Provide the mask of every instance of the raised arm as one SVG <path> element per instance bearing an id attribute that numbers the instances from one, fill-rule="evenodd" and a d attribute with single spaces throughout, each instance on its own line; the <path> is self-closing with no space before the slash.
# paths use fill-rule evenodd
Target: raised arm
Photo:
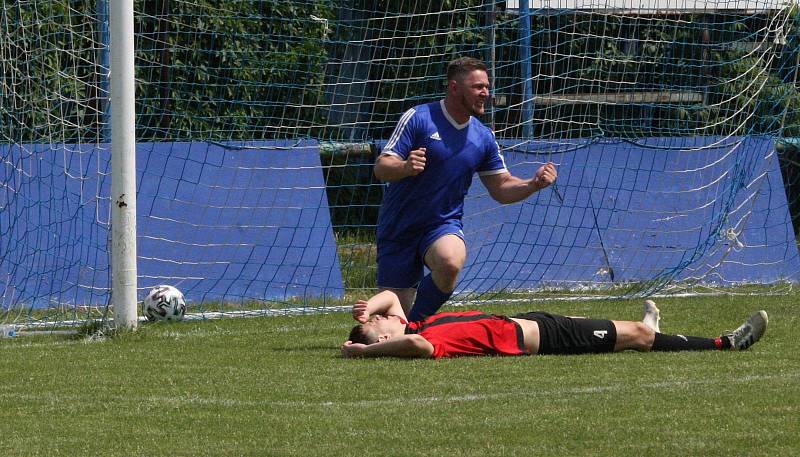
<path id="1" fill-rule="evenodd" d="M 346 358 L 375 357 L 421 358 L 430 358 L 433 354 L 434 350 L 433 345 L 420 335 L 414 334 L 398 336 L 387 340 L 367 345 L 355 343 L 348 341 L 341 346 L 342 355 Z"/>
<path id="2" fill-rule="evenodd" d="M 360 300 L 353 305 L 352 312 L 353 317 L 357 322 L 365 323 L 369 320 L 370 316 L 377 315 L 385 315 L 383 316 L 394 315 L 406 319 L 406 316 L 398 297 L 395 293 L 389 290 L 385 290 L 375 295 L 368 300 Z"/>
<path id="3" fill-rule="evenodd" d="M 554 183 L 557 178 L 557 171 L 555 165 L 551 162 L 548 163 L 539 168 L 532 178 L 528 179 L 522 179 L 507 173 L 501 173 L 481 176 L 481 181 L 487 189 L 492 198 L 500 203 L 506 204 L 518 202 L 527 198 L 532 194 Z"/>

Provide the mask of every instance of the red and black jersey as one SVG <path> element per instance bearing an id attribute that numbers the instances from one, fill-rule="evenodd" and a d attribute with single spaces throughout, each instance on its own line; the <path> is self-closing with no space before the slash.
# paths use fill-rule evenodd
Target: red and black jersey
<path id="1" fill-rule="evenodd" d="M 512 356 L 528 354 L 524 347 L 522 330 L 518 324 L 505 316 L 488 314 L 478 311 L 467 311 L 463 312 L 452 312 L 436 314 L 422 321 L 412 322 L 407 325 L 405 334 L 419 334 L 432 344 L 434 348 L 433 357 L 438 358 L 477 355 L 497 355 Z"/>

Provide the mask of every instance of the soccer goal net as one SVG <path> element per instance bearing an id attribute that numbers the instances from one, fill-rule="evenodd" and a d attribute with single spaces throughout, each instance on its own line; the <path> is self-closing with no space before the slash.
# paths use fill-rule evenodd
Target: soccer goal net
<path id="1" fill-rule="evenodd" d="M 470 253 L 455 295 L 461 301 L 596 294 L 622 296 L 701 290 L 787 292 L 800 280 L 797 240 L 800 156 L 795 138 L 800 136 L 798 9 L 795 4 L 777 0 L 700 1 L 556 0 L 407 2 L 398 0 L 221 1 L 135 0 L 137 240 L 139 297 L 158 284 L 173 284 L 185 294 L 191 313 L 304 312 L 344 305 L 375 292 L 375 225 L 384 187 L 372 176 L 372 164 L 406 109 L 444 97 L 446 63 L 458 56 L 479 57 L 489 67 L 493 95 L 482 121 L 493 129 L 511 173 L 525 178 L 548 160 L 559 165 L 558 184 L 514 205 L 496 204 L 476 178 L 465 201 L 464 233 Z M 0 23 L 0 324 L 49 324 L 96 319 L 109 311 L 111 276 L 110 122 L 108 0 L 3 1 Z"/>

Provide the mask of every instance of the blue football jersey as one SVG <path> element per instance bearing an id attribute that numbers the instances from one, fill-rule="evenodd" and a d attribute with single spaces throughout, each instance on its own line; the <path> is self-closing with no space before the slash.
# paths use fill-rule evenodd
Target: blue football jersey
<path id="1" fill-rule="evenodd" d="M 392 154 L 406 161 L 411 150 L 426 147 L 426 166 L 421 173 L 389 184 L 386 188 L 380 210 L 377 230 L 379 239 L 398 239 L 417 236 L 426 231 L 447 221 L 462 221 L 464 199 L 476 172 L 480 175 L 499 174 L 507 171 L 504 161 L 492 131 L 473 116 L 464 124 L 459 124 L 446 112 L 443 100 L 413 107 L 404 113 L 388 142 L 382 150 L 382 154 Z"/>

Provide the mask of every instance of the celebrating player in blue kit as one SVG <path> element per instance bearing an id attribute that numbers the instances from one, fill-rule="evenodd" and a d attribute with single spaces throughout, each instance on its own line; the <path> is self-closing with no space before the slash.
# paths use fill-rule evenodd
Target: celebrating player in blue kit
<path id="1" fill-rule="evenodd" d="M 391 290 L 397 295 L 410 320 L 420 320 L 435 313 L 452 294 L 459 274 L 464 265 L 467 253 L 462 228 L 463 202 L 476 172 L 493 199 L 504 204 L 518 202 L 555 182 L 557 175 L 555 164 L 549 162 L 538 169 L 531 179 L 521 179 L 510 174 L 506 167 L 493 133 L 474 116 L 483 115 L 490 88 L 486 65 L 477 59 L 465 57 L 450 62 L 447 69 L 447 93 L 443 100 L 417 106 L 405 112 L 376 162 L 374 172 L 377 179 L 389 183 L 380 209 L 377 232 L 378 266 L 378 287 L 382 290 Z M 432 272 L 423 277 L 424 265 Z"/>

